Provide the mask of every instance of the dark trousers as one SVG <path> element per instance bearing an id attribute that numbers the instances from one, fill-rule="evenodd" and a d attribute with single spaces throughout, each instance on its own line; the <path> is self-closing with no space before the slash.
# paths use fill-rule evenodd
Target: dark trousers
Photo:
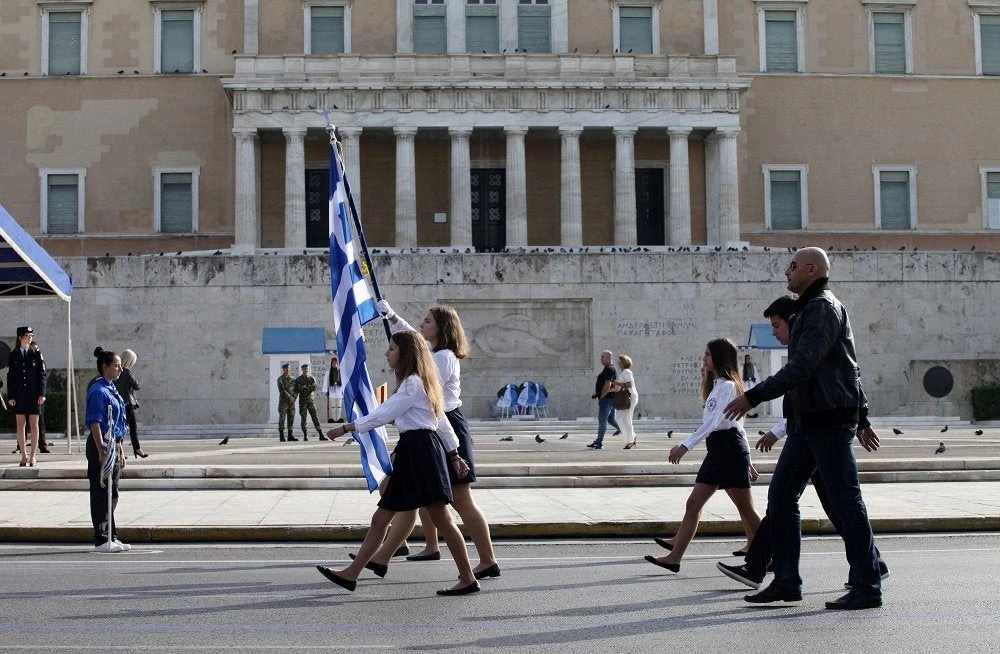
<path id="1" fill-rule="evenodd" d="M 137 426 L 134 407 L 130 404 L 126 404 L 126 419 L 129 431 L 130 439 L 133 450 L 139 450 L 141 447 L 137 432 Z"/>
<path id="2" fill-rule="evenodd" d="M 825 488 L 829 506 L 840 521 L 840 531 L 845 543 L 846 554 L 850 567 L 848 580 L 855 592 L 881 597 L 880 578 L 874 539 L 860 487 L 857 464 L 852 447 L 855 431 L 855 425 L 837 425 L 805 430 L 790 422 L 788 436 L 780 454 L 769 488 L 768 498 L 775 578 L 774 585 L 790 591 L 801 591 L 802 582 L 799 572 L 799 562 L 801 550 L 801 522 L 799 499 L 812 474 L 818 470 Z"/>
<path id="3" fill-rule="evenodd" d="M 598 430 L 595 442 L 602 445 L 607 428 L 608 423 L 614 426 L 616 430 L 620 429 L 614 414 L 613 397 L 607 397 L 599 399 L 598 416 Z"/>
<path id="4" fill-rule="evenodd" d="M 745 563 L 748 570 L 756 576 L 764 576 L 768 564 L 772 559 L 772 546 L 770 528 L 770 514 L 766 512 L 746 554 Z M 837 533 L 843 538 L 841 522 L 835 511 L 830 504 L 826 487 L 818 470 L 811 476 L 811 482 L 825 512 Z M 876 546 L 877 561 L 882 562 L 881 554 Z"/>
<path id="5" fill-rule="evenodd" d="M 87 437 L 86 451 L 89 486 L 90 509 L 94 531 L 93 535 L 95 547 L 107 542 L 108 538 L 107 524 L 108 520 L 108 491 L 106 487 L 101 487 L 100 473 L 101 469 L 100 455 L 97 446 L 94 442 L 92 437 Z M 118 502 L 118 485 L 120 474 L 120 469 L 116 461 L 112 476 L 112 507 L 111 532 L 113 540 L 117 538 L 117 529 L 113 514 Z"/>

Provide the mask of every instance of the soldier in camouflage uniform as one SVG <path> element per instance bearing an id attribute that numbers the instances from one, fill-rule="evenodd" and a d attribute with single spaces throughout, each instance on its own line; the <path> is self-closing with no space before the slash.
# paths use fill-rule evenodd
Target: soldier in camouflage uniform
<path id="1" fill-rule="evenodd" d="M 309 364 L 301 364 L 301 374 L 295 381 L 295 389 L 298 396 L 300 417 L 304 441 L 308 441 L 306 420 L 308 412 L 321 440 L 328 440 L 321 428 L 314 400 L 314 395 L 317 389 L 317 381 L 310 375 Z"/>
<path id="2" fill-rule="evenodd" d="M 289 364 L 285 363 L 281 366 L 282 372 L 277 381 L 279 396 L 279 440 L 283 442 L 286 440 L 285 431 L 287 424 L 288 441 L 297 441 L 293 434 L 294 415 L 296 392 L 296 380 L 290 376 Z"/>

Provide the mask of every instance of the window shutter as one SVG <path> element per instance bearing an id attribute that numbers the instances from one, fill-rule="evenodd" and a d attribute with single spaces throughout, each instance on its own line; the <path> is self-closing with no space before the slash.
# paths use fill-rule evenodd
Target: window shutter
<path id="1" fill-rule="evenodd" d="M 910 184 L 909 173 L 905 171 L 881 171 L 880 176 L 881 229 L 911 229 Z"/>
<path id="2" fill-rule="evenodd" d="M 447 50 L 446 8 L 442 6 L 429 6 L 418 5 L 414 7 L 413 30 L 413 48 L 415 53 L 444 54 Z"/>
<path id="3" fill-rule="evenodd" d="M 525 5 L 518 7 L 518 46 L 521 51 L 547 53 L 551 52 L 551 19 L 550 6 L 531 6 Z"/>
<path id="4" fill-rule="evenodd" d="M 160 198 L 161 202 L 160 213 L 160 231 L 166 233 L 189 233 L 193 231 L 192 201 L 192 175 L 188 173 L 163 173 L 160 177 L 161 191 Z"/>
<path id="5" fill-rule="evenodd" d="M 312 54 L 340 54 L 344 52 L 344 6 L 318 6 L 311 8 L 310 23 L 311 21 L 310 48 Z"/>
<path id="6" fill-rule="evenodd" d="M 779 230 L 795 230 L 802 229 L 802 197 L 801 180 L 799 171 L 784 171 L 774 170 L 770 172 L 771 229 Z"/>
<path id="7" fill-rule="evenodd" d="M 980 33 L 982 72 L 985 75 L 1000 75 L 1000 14 L 981 14 L 980 19 Z"/>
<path id="8" fill-rule="evenodd" d="M 499 52 L 499 23 L 498 8 L 494 6 L 466 6 L 466 51 L 470 53 L 477 53 L 481 52 L 494 53 Z"/>
<path id="9" fill-rule="evenodd" d="M 991 229 L 1000 229 L 1000 172 L 991 172 L 987 174 L 987 205 L 988 227 Z"/>
<path id="10" fill-rule="evenodd" d="M 166 10 L 161 12 L 161 73 L 171 73 L 175 72 L 188 73 L 194 72 L 194 12 L 190 10 Z"/>
<path id="11" fill-rule="evenodd" d="M 906 72 L 906 62 L 904 14 L 900 13 L 873 12 L 873 26 L 875 57 L 875 73 L 900 74 Z"/>
<path id="12" fill-rule="evenodd" d="M 79 230 L 79 176 L 74 174 L 55 174 L 47 176 L 47 211 L 46 222 L 48 234 L 76 234 Z"/>
<path id="13" fill-rule="evenodd" d="M 797 21 L 797 15 L 795 11 L 765 11 L 766 67 L 766 72 L 798 72 L 798 50 L 796 25 Z"/>
<path id="14" fill-rule="evenodd" d="M 81 12 L 49 12 L 48 16 L 49 32 L 48 55 L 48 75 L 81 74 Z"/>
<path id="15" fill-rule="evenodd" d="M 629 7 L 621 6 L 619 10 L 619 28 L 620 52 L 625 53 L 630 51 L 634 54 L 652 54 L 653 50 L 652 37 L 652 7 Z"/>

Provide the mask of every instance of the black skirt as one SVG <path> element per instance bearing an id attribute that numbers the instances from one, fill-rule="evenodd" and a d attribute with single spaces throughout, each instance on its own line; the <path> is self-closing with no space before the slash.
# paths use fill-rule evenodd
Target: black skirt
<path id="1" fill-rule="evenodd" d="M 19 391 L 10 395 L 10 398 L 15 401 L 15 405 L 10 407 L 8 403 L 8 408 L 14 415 L 40 415 L 38 400 L 39 395 L 31 395 L 23 391 Z"/>
<path id="2" fill-rule="evenodd" d="M 444 413 L 459 440 L 458 455 L 468 463 L 469 473 L 463 477 L 457 478 L 453 466 L 448 465 L 448 471 L 452 484 L 468 484 L 476 481 L 475 468 L 471 437 L 466 419 L 459 408 Z"/>
<path id="3" fill-rule="evenodd" d="M 721 489 L 734 488 L 750 488 L 750 455 L 747 441 L 736 427 L 713 432 L 706 438 L 707 453 L 696 478 L 696 482 L 716 486 Z"/>
<path id="4" fill-rule="evenodd" d="M 400 512 L 414 510 L 441 501 L 450 503 L 453 499 L 444 449 L 436 432 L 432 430 L 413 430 L 401 433 L 393 455 L 393 470 L 378 506 L 387 510 Z"/>

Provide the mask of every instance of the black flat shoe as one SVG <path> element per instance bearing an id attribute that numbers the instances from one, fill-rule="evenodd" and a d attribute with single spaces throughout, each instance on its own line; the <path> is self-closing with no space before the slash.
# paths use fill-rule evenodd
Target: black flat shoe
<path id="1" fill-rule="evenodd" d="M 365 564 L 365 568 L 371 571 L 381 578 L 384 578 L 387 573 L 387 565 L 381 564 L 371 561 Z M 355 560 L 357 556 L 353 553 L 349 553 L 348 555 L 350 559 Z"/>
<path id="2" fill-rule="evenodd" d="M 835 600 L 824 603 L 827 610 L 858 610 L 882 607 L 882 598 L 879 596 L 866 595 L 852 591 Z"/>
<path id="3" fill-rule="evenodd" d="M 482 589 L 481 588 L 477 580 L 470 584 L 462 587 L 450 589 L 449 588 L 441 589 L 436 591 L 437 595 L 444 596 L 451 596 L 466 595 L 478 592 Z"/>
<path id="4" fill-rule="evenodd" d="M 336 574 L 329 568 L 325 566 L 318 566 L 315 567 L 322 575 L 332 582 L 349 591 L 353 592 L 356 588 L 356 581 L 344 579 Z"/>
<path id="5" fill-rule="evenodd" d="M 498 564 L 494 564 L 484 569 L 473 573 L 477 581 L 486 578 L 493 578 L 501 576 L 500 568 Z"/>
<path id="6" fill-rule="evenodd" d="M 40 446 L 38 450 L 39 453 L 47 454 L 51 453 L 49 449 L 46 447 Z"/>
<path id="7" fill-rule="evenodd" d="M 406 556 L 406 560 L 411 561 L 436 561 L 441 559 L 441 555 L 439 551 L 427 554 L 418 554 Z"/>
<path id="8" fill-rule="evenodd" d="M 645 555 L 645 560 L 657 566 L 664 568 L 678 574 L 680 568 L 680 564 L 675 564 L 665 563 L 658 560 L 654 557 L 650 555 Z"/>
<path id="9" fill-rule="evenodd" d="M 732 555 L 738 557 L 744 557 L 748 554 L 747 550 L 743 549 L 732 551 Z"/>
<path id="10" fill-rule="evenodd" d="M 408 546 L 405 542 L 397 549 L 393 555 L 393 557 L 406 556 L 410 554 L 410 550 Z"/>
<path id="11" fill-rule="evenodd" d="M 792 591 L 780 588 L 773 583 L 766 588 L 758 593 L 744 596 L 745 601 L 752 603 L 768 603 L 780 601 L 789 602 L 794 602 L 801 601 L 802 596 L 800 591 Z"/>
<path id="12" fill-rule="evenodd" d="M 653 539 L 655 543 L 669 551 L 673 551 L 673 545 L 665 539 L 658 537 L 654 537 Z"/>

